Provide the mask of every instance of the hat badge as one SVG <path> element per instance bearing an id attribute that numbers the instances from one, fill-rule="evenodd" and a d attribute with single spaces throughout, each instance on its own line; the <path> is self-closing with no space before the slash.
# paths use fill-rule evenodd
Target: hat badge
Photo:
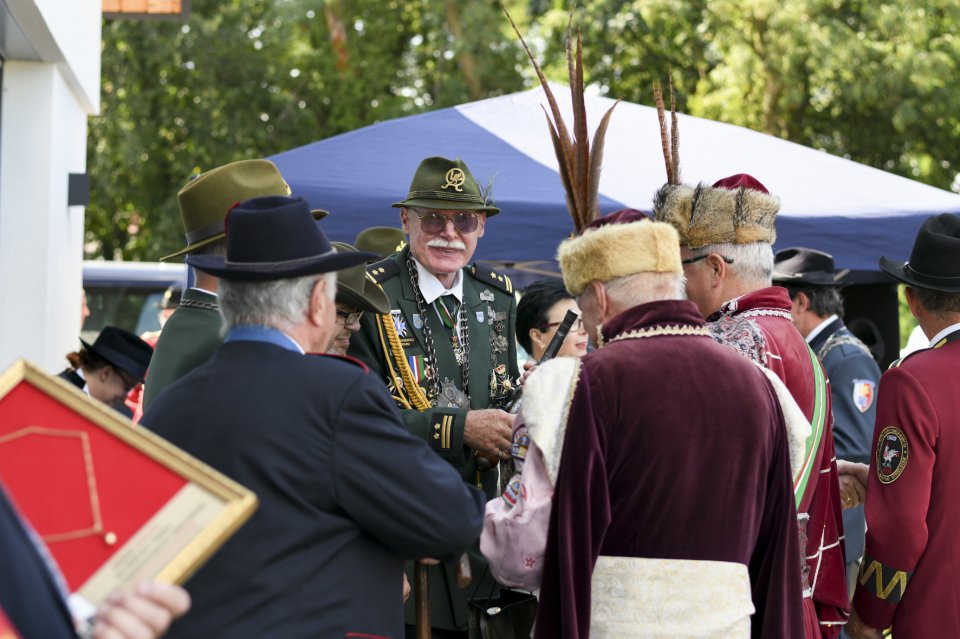
<path id="1" fill-rule="evenodd" d="M 452 187 L 458 192 L 462 192 L 462 188 L 461 188 L 465 181 L 465 175 L 462 169 L 454 167 L 448 170 L 445 176 L 445 183 L 440 188 L 445 189 Z"/>

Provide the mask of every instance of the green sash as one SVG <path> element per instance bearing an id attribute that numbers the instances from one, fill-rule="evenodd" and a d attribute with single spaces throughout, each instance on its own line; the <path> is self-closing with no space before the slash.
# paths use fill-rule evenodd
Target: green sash
<path id="1" fill-rule="evenodd" d="M 814 352 L 807 346 L 814 374 L 815 388 L 815 400 L 813 413 L 811 421 L 811 435 L 807 438 L 802 467 L 794 479 L 794 488 L 796 504 L 798 511 L 803 500 L 816 457 L 825 430 L 826 422 L 829 416 L 826 406 L 827 393 L 826 388 L 826 378 L 821 366 Z"/>

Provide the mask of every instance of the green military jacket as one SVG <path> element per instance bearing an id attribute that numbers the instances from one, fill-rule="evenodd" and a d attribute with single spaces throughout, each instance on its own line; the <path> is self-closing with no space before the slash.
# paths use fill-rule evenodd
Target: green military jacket
<path id="1" fill-rule="evenodd" d="M 221 333 L 222 320 L 218 311 L 217 297 L 208 293 L 194 289 L 187 289 L 183 294 L 180 306 L 164 325 L 152 356 L 144 386 L 144 413 L 156 397 L 171 384 L 209 359 L 222 342 Z"/>
<path id="2" fill-rule="evenodd" d="M 515 335 L 516 303 L 511 280 L 480 264 L 463 268 L 463 300 L 468 328 L 469 354 L 468 392 L 471 410 L 495 407 L 516 383 L 519 377 Z M 480 487 L 489 499 L 497 497 L 498 469 L 479 471 L 474 451 L 465 445 L 463 436 L 467 410 L 456 408 L 428 408 L 422 411 L 406 408 L 403 401 L 404 393 L 391 374 L 400 364 L 383 338 L 376 315 L 368 313 L 361 319 L 361 330 L 351 338 L 349 354 L 363 361 L 388 384 L 401 409 L 402 416 L 409 431 L 426 442 L 440 456 L 460 471 L 464 480 Z M 368 267 L 368 273 L 379 282 L 391 303 L 391 315 L 380 320 L 392 322 L 399 338 L 407 364 L 424 391 L 430 387 L 424 369 L 427 363 L 423 324 L 429 322 L 437 358 L 436 373 L 441 380 L 449 379 L 462 391 L 461 371 L 456 362 L 451 342 L 452 330 L 444 325 L 432 306 L 427 306 L 427 318 L 422 318 L 418 309 L 407 264 L 408 246 L 400 252 Z M 474 582 L 464 590 L 457 589 L 453 565 L 430 567 L 431 619 L 434 628 L 466 630 L 466 601 L 471 595 L 487 596 L 494 585 L 476 546 L 470 553 Z M 414 624 L 412 596 L 407 605 L 407 623 Z"/>

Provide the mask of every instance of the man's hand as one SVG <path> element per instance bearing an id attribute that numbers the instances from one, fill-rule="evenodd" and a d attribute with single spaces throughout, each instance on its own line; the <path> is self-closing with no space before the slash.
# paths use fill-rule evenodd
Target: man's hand
<path id="1" fill-rule="evenodd" d="M 499 409 L 470 410 L 467 414 L 464 432 L 464 442 L 473 449 L 504 459 L 509 458 L 512 445 L 512 434 L 513 424 L 516 416 Z"/>
<path id="2" fill-rule="evenodd" d="M 538 366 L 537 362 L 531 359 L 524 362 L 523 367 L 524 370 L 519 382 L 522 387 L 530 375 L 536 370 Z"/>
<path id="3" fill-rule="evenodd" d="M 96 639 L 153 639 L 165 633 L 172 621 L 186 613 L 190 607 L 190 598 L 186 590 L 178 586 L 150 581 L 143 581 L 131 592 L 115 592 L 97 609 L 92 635 Z"/>
<path id="4" fill-rule="evenodd" d="M 839 479 L 842 508 L 847 509 L 856 507 L 865 502 L 869 470 L 869 466 L 865 464 L 838 460 L 837 465 Z"/>
<path id="5" fill-rule="evenodd" d="M 405 572 L 403 575 L 403 583 L 402 590 L 403 602 L 406 603 L 411 593 L 411 587 L 408 579 Z"/>
<path id="6" fill-rule="evenodd" d="M 848 636 L 852 639 L 882 639 L 882 632 L 868 625 L 860 619 L 855 610 L 852 610 L 850 618 L 844 628 Z"/>

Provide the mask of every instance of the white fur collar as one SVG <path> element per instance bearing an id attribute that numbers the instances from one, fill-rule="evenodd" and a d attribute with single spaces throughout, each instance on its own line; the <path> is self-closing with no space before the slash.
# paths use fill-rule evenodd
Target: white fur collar
<path id="1" fill-rule="evenodd" d="M 525 383 L 521 408 L 521 418 L 527 429 L 530 436 L 542 453 L 550 480 L 555 485 L 560 462 L 570 406 L 579 376 L 581 365 L 579 358 L 569 357 L 559 357 L 543 364 L 529 377 Z"/>

